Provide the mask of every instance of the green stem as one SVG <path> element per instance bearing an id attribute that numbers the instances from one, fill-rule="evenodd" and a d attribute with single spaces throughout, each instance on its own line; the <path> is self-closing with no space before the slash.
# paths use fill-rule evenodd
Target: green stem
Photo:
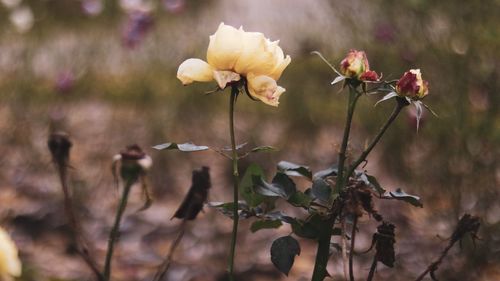
<path id="1" fill-rule="evenodd" d="M 233 272 L 234 270 L 234 262 L 236 245 L 238 226 L 239 219 L 238 210 L 239 181 L 238 162 L 238 156 L 236 148 L 235 136 L 234 129 L 234 108 L 238 94 L 239 94 L 239 90 L 237 85 L 232 85 L 230 98 L 229 105 L 229 123 L 231 143 L 232 155 L 232 163 L 233 185 L 233 226 L 231 240 L 231 244 L 227 268 L 229 276 L 229 280 L 232 281 L 234 280 Z"/>
<path id="2" fill-rule="evenodd" d="M 405 101 L 397 99 L 397 104 L 394 109 L 392 113 L 380 130 L 376 136 L 372 141 L 369 146 L 365 149 L 359 157 L 350 167 L 347 174 L 346 173 L 346 177 L 349 177 L 354 171 L 362 162 L 366 160 L 366 158 L 379 141 L 389 127 L 396 118 L 401 111 L 403 107 L 404 107 L 409 104 Z"/>
<path id="3" fill-rule="evenodd" d="M 127 203 L 129 194 L 132 186 L 136 180 L 135 179 L 131 179 L 126 182 L 116 215 L 114 224 L 111 230 L 110 235 L 108 241 L 108 246 L 105 263 L 104 270 L 104 280 L 109 281 L 111 273 L 111 265 L 115 242 L 116 242 L 119 236 L 119 231 L 121 219 L 126 208 Z"/>
<path id="4" fill-rule="evenodd" d="M 327 276 L 327 267 L 329 256 L 330 242 L 336 217 L 340 212 L 341 207 L 337 211 L 334 205 L 330 210 L 332 210 L 330 217 L 325 226 L 326 231 L 320 233 L 320 237 L 318 239 L 318 244 L 314 269 L 311 281 L 321 281 Z M 346 158 L 346 153 L 349 137 L 351 127 L 352 119 L 357 101 L 361 94 L 359 94 L 353 86 L 349 85 L 350 90 L 348 104 L 347 115 L 341 147 L 339 154 L 337 183 L 336 188 L 338 193 L 339 192 L 344 189 L 345 183 L 343 176 L 344 165 Z"/>

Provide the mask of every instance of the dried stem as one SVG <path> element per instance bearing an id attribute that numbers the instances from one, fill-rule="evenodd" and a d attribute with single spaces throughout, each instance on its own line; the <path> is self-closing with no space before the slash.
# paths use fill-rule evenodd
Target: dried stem
<path id="1" fill-rule="evenodd" d="M 342 251 L 343 267 L 344 277 L 347 281 L 349 274 L 349 263 L 347 254 L 347 250 L 346 231 L 346 227 L 345 218 L 342 218 L 341 221 L 341 233 Z"/>
<path id="2" fill-rule="evenodd" d="M 374 274 L 376 270 L 378 260 L 377 259 L 377 255 L 375 254 L 373 259 L 369 273 L 367 279 L 367 281 L 372 281 L 372 280 L 374 276 Z"/>
<path id="3" fill-rule="evenodd" d="M 153 281 L 161 281 L 167 272 L 170 266 L 174 252 L 177 247 L 182 239 L 185 232 L 186 227 L 187 223 L 187 220 L 183 220 L 181 226 L 180 224 L 180 229 L 176 237 L 172 243 L 163 263 L 160 266 L 158 270 L 153 279 Z"/>
<path id="4" fill-rule="evenodd" d="M 354 216 L 352 229 L 351 236 L 351 242 L 349 256 L 349 273 L 350 281 L 354 281 L 355 280 L 353 268 L 353 258 L 355 246 L 355 242 L 357 226 L 358 218 L 355 214 Z"/>
<path id="5" fill-rule="evenodd" d="M 121 219 L 127 206 L 128 198 L 132 185 L 136 182 L 136 178 L 130 178 L 125 184 L 123 192 L 118 208 L 115 218 L 115 221 L 108 240 L 108 246 L 105 263 L 104 270 L 104 280 L 109 281 L 111 274 L 111 267 L 112 259 L 114 251 L 114 246 L 119 236 L 119 232 Z"/>
<path id="6" fill-rule="evenodd" d="M 230 251 L 228 259 L 228 263 L 227 268 L 229 276 L 229 280 L 232 281 L 234 280 L 233 272 L 234 270 L 234 262 L 236 245 L 238 226 L 239 221 L 238 208 L 239 183 L 238 160 L 238 156 L 236 148 L 235 134 L 234 129 L 234 108 L 236 101 L 236 99 L 239 93 L 238 85 L 232 85 L 230 98 L 229 103 L 229 124 L 231 144 L 232 156 L 233 191 L 233 226 L 231 238 L 231 242 Z"/>
<path id="7" fill-rule="evenodd" d="M 73 202 L 70 193 L 68 184 L 67 171 L 67 167 L 65 163 L 56 163 L 57 169 L 64 196 L 64 200 L 65 212 L 67 216 L 70 227 L 77 246 L 77 252 L 88 266 L 93 272 L 98 280 L 100 281 L 104 280 L 96 261 L 92 257 L 89 252 L 89 245 L 87 241 L 84 236 L 83 229 L 80 224 L 74 209 Z"/>

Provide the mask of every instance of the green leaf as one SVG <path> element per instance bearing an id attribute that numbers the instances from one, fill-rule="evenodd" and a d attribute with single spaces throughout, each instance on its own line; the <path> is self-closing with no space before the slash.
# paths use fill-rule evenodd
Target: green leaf
<path id="1" fill-rule="evenodd" d="M 283 273 L 288 276 L 288 274 L 294 262 L 295 256 L 300 254 L 301 251 L 300 246 L 297 240 L 290 236 L 285 236 L 277 239 L 272 243 L 271 250 L 271 260 L 274 265 L 277 269 Z"/>
<path id="2" fill-rule="evenodd" d="M 278 170 L 290 176 L 302 176 L 306 177 L 311 180 L 312 180 L 312 173 L 310 169 L 306 166 L 300 165 L 293 163 L 285 161 L 282 161 L 278 163 Z"/>
<path id="3" fill-rule="evenodd" d="M 326 218 L 320 217 L 322 216 L 318 214 L 314 214 L 306 220 L 294 219 L 289 222 L 291 224 L 293 233 L 300 237 L 310 239 L 318 239 L 323 231 L 326 231 L 324 227 L 326 222 Z"/>
<path id="4" fill-rule="evenodd" d="M 330 186 L 326 181 L 321 178 L 318 178 L 313 181 L 312 190 L 312 194 L 318 199 L 325 202 L 329 202 L 331 198 L 331 196 L 332 190 Z"/>
<path id="5" fill-rule="evenodd" d="M 294 182 L 285 174 L 278 172 L 273 179 L 272 184 L 268 183 L 260 176 L 253 176 L 252 179 L 255 189 L 255 191 L 262 195 L 274 197 L 281 197 L 285 199 L 289 199 L 296 191 L 296 187 Z"/>
<path id="6" fill-rule="evenodd" d="M 153 146 L 154 149 L 159 150 L 166 150 L 164 149 L 171 150 L 176 149 L 185 152 L 193 152 L 207 150 L 210 148 L 207 146 L 199 146 L 192 143 L 185 143 L 179 144 L 170 142 L 168 143 L 161 144 L 159 145 Z"/>
<path id="7" fill-rule="evenodd" d="M 255 176 L 258 177 L 263 177 L 264 173 L 261 167 L 255 164 L 251 164 L 246 170 L 244 175 L 240 183 L 240 194 L 242 197 L 248 204 L 251 208 L 255 207 L 262 203 L 266 197 L 256 192 L 254 188 L 254 184 L 251 178 Z"/>
<path id="8" fill-rule="evenodd" d="M 290 197 L 287 201 L 291 204 L 296 207 L 302 207 L 307 208 L 309 207 L 312 200 L 312 198 L 308 195 L 300 191 L 297 191 L 291 196 Z"/>
<path id="9" fill-rule="evenodd" d="M 408 194 L 400 189 L 399 187 L 395 192 L 389 192 L 390 196 L 392 196 L 388 198 L 393 198 L 395 199 L 404 201 L 414 206 L 419 207 L 423 207 L 423 203 L 421 201 L 420 197 L 413 195 Z"/>
<path id="10" fill-rule="evenodd" d="M 254 233 L 262 229 L 271 229 L 280 228 L 278 227 L 282 226 L 282 222 L 279 220 L 260 220 L 253 222 L 250 228 L 253 233 Z"/>
<path id="11" fill-rule="evenodd" d="M 254 148 L 249 152 L 255 153 L 256 152 L 270 152 L 279 151 L 279 149 L 272 146 L 259 146 Z"/>

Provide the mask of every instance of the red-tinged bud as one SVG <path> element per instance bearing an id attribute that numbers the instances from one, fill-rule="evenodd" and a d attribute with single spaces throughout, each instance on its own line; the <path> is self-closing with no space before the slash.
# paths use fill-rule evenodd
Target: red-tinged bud
<path id="1" fill-rule="evenodd" d="M 403 76 L 400 78 L 396 84 L 396 91 L 398 95 L 404 97 L 408 97 L 415 100 L 419 100 L 425 97 L 428 93 L 428 82 L 422 79 L 422 75 L 421 74 L 420 69 L 412 69 L 409 71 L 405 72 Z"/>

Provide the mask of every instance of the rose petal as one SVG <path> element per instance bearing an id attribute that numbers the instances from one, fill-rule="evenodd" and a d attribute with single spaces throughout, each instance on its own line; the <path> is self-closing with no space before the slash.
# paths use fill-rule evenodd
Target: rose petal
<path id="1" fill-rule="evenodd" d="M 242 77 L 237 73 L 230 71 L 213 71 L 213 76 L 214 78 L 217 82 L 220 88 L 223 89 L 227 86 L 228 83 L 235 81 L 239 81 Z"/>
<path id="2" fill-rule="evenodd" d="M 218 70 L 231 70 L 234 68 L 235 64 L 243 49 L 242 39 L 244 32 L 243 30 L 239 30 L 231 26 L 221 23 L 215 33 L 210 37 L 210 41 L 207 52 L 207 60 L 209 64 Z"/>
<path id="3" fill-rule="evenodd" d="M 193 81 L 204 82 L 212 81 L 214 79 L 213 74 L 213 68 L 209 64 L 204 61 L 200 59 L 190 58 L 185 61 L 179 66 L 177 74 L 177 78 L 185 85 L 192 83 Z"/>
<path id="4" fill-rule="evenodd" d="M 18 257 L 18 251 L 16 246 L 8 234 L 4 229 L 0 228 L 0 267 L 4 272 L 0 273 L 3 275 L 4 274 L 16 277 L 19 277 L 21 274 L 21 263 Z"/>
<path id="5" fill-rule="evenodd" d="M 285 92 L 285 89 L 277 85 L 275 80 L 268 76 L 262 75 L 256 76 L 251 73 L 247 77 L 249 94 L 253 97 L 258 99 L 267 104 L 273 106 L 278 106 L 279 102 L 279 98 L 282 93 Z"/>

